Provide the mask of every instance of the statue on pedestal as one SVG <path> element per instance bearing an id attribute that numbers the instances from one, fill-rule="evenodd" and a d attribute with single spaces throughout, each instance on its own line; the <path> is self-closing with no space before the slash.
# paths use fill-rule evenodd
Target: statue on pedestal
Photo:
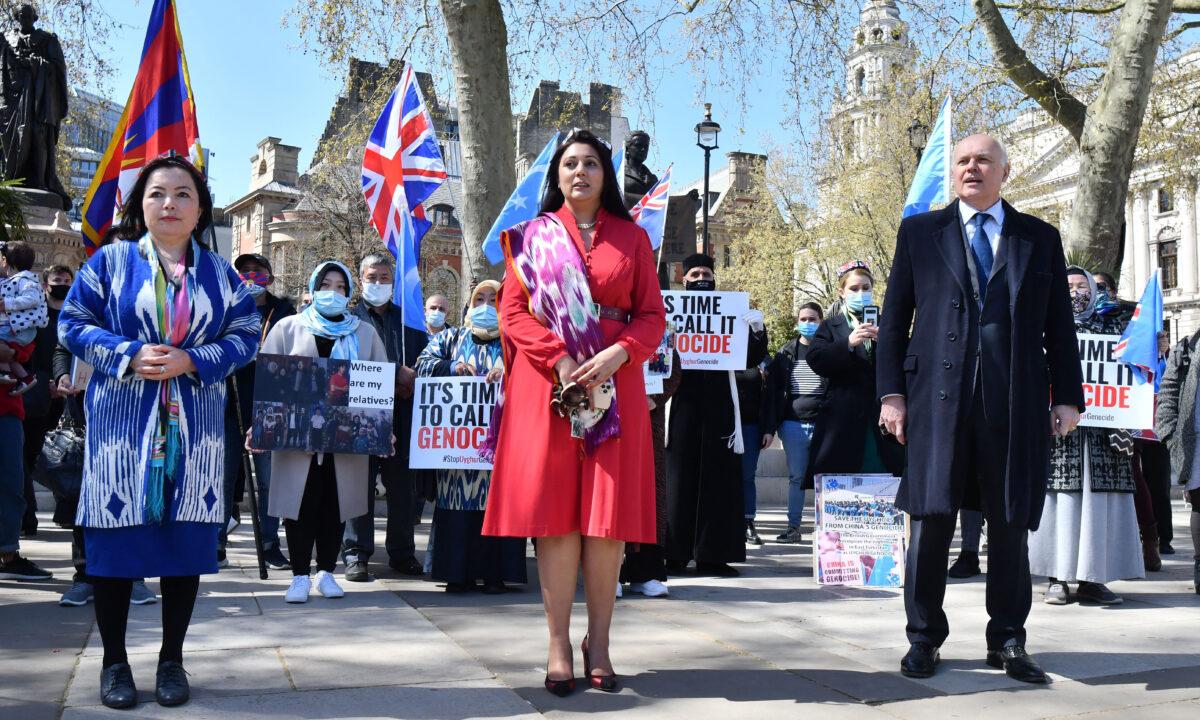
<path id="1" fill-rule="evenodd" d="M 644 130 L 634 130 L 625 140 L 623 189 L 626 208 L 632 208 L 660 179 L 645 166 L 650 144 L 650 136 Z"/>
<path id="2" fill-rule="evenodd" d="M 4 33 L 0 42 L 0 159 L 3 179 L 20 179 L 25 188 L 51 193 L 50 202 L 57 200 L 63 210 L 71 208 L 71 200 L 57 176 L 55 157 L 60 128 L 67 112 L 67 83 L 65 58 L 58 38 L 54 34 L 33 27 L 39 15 L 31 4 L 21 4 L 12 15 L 19 26 Z"/>

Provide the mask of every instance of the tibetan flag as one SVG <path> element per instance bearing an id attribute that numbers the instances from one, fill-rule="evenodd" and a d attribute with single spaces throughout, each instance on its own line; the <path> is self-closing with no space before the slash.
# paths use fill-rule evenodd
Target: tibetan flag
<path id="1" fill-rule="evenodd" d="M 1158 350 L 1158 336 L 1163 328 L 1163 298 L 1159 275 L 1157 269 L 1149 280 L 1130 320 L 1113 352 L 1113 357 L 1130 367 L 1139 384 L 1153 382 L 1157 393 L 1166 364 Z"/>
<path id="2" fill-rule="evenodd" d="M 172 152 L 185 157 L 202 170 L 204 158 L 200 143 L 193 95 L 173 0 L 154 0 L 138 71 L 117 128 L 87 192 L 82 209 L 83 239 L 87 255 L 94 253 L 120 213 L 126 195 L 132 187 L 142 167 L 152 160 Z"/>
<path id="3" fill-rule="evenodd" d="M 931 132 L 919 163 L 902 212 L 902 218 L 930 210 L 932 205 L 949 203 L 950 197 L 951 157 L 953 147 L 951 141 L 952 124 L 951 97 L 947 96 Z"/>

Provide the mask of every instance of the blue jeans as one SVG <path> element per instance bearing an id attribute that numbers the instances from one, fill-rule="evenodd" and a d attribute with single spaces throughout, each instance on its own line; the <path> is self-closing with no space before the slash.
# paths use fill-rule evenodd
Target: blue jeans
<path id="1" fill-rule="evenodd" d="M 809 451 L 814 429 L 813 423 L 788 420 L 781 423 L 778 433 L 784 447 L 788 465 L 789 479 L 787 521 L 789 526 L 799 527 L 805 502 L 805 490 L 803 486 L 809 460 Z"/>
<path id="2" fill-rule="evenodd" d="M 14 415 L 1 415 L 0 420 L 0 553 L 18 552 L 21 524 L 26 505 L 24 495 L 23 440 L 23 425 L 21 420 Z"/>
<path id="3" fill-rule="evenodd" d="M 756 514 L 756 487 L 755 483 L 758 459 L 761 451 L 762 439 L 757 423 L 742 423 L 742 434 L 744 451 L 741 457 L 744 506 L 744 516 L 746 520 L 753 520 Z"/>
<path id="4" fill-rule="evenodd" d="M 224 491 L 224 497 L 226 508 L 225 522 L 220 530 L 219 545 L 224 548 L 227 540 L 226 529 L 234 507 L 234 495 L 237 479 L 244 467 L 242 456 L 245 438 L 239 435 L 236 421 L 226 421 L 226 437 Z M 279 546 L 279 519 L 271 516 L 267 513 L 271 476 L 271 453 L 251 454 L 258 483 L 258 510 L 261 537 L 264 549 Z"/>

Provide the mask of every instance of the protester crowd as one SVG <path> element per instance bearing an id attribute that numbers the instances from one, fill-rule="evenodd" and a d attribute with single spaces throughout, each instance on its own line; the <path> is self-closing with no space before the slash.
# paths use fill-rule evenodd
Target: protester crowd
<path id="1" fill-rule="evenodd" d="M 1045 603 L 1122 602 L 1106 584 L 1158 570 L 1173 541 L 1169 497 L 1173 478 L 1184 485 L 1192 509 L 1190 530 L 1200 558 L 1200 462 L 1196 462 L 1199 333 L 1172 346 L 1157 405 L 1156 434 L 1075 426 L 1083 401 L 1062 389 L 1081 386 L 1073 331 L 1120 336 L 1133 315 L 1109 273 L 1063 263 L 1057 232 L 998 199 L 1008 163 L 998 142 L 967 139 L 956 153 L 956 203 L 905 221 L 883 303 L 873 268 L 850 257 L 837 271 L 833 305 L 802 299 L 791 336 L 770 343 L 761 311 L 750 310 L 744 372 L 681 370 L 677 355 L 660 394 L 646 396 L 642 370 L 666 328 L 660 283 L 644 231 L 632 222 L 618 191 L 607 145 L 582 130 L 566 137 L 551 162 L 552 185 L 539 219 L 505 233 L 505 282 L 482 281 L 460 310 L 439 294 L 420 307 L 426 331 L 415 330 L 393 298 L 396 275 L 392 256 L 372 253 L 353 264 L 324 259 L 313 267 L 301 309 L 271 291 L 275 276 L 268 258 L 248 253 L 229 263 L 201 242 L 213 208 L 203 177 L 183 159 L 163 158 L 147 164 L 109 241 L 78 271 L 55 265 L 33 274 L 33 249 L 17 241 L 0 247 L 0 579 L 45 580 L 52 575 L 19 553 L 19 537 L 38 533 L 32 478 L 48 436 L 62 424 L 79 428 L 86 451 L 82 481 L 55 497 L 54 523 L 72 528 L 75 575 L 61 605 L 94 604 L 104 648 L 100 695 L 109 707 L 130 707 L 137 699 L 124 641 L 129 604 L 157 602 L 143 578 L 161 578 L 163 636 L 155 695 L 166 706 L 189 698 L 181 650 L 202 576 L 226 564 L 226 545 L 253 469 L 263 558 L 271 568 L 292 570 L 286 603 L 343 597 L 342 582 L 372 582 L 377 481 L 387 503 L 385 549 L 390 570 L 444 584 L 447 592 L 503 594 L 526 583 L 526 539 L 534 537 L 549 634 L 546 688 L 564 696 L 576 687 L 569 621 L 578 573 L 582 570 L 590 623 L 582 646 L 586 683 L 605 692 L 620 687 L 608 650 L 613 601 L 624 592 L 666 597 L 671 574 L 735 577 L 759 536 L 755 478 L 760 450 L 780 441 L 788 463 L 787 522 L 775 543 L 800 543 L 806 497 L 817 475 L 882 473 L 906 477 L 896 504 L 915 518 L 904 587 L 912 647 L 901 668 L 913 677 L 932 674 L 948 630 L 941 607 L 946 578 L 978 575 L 984 523 L 990 547 L 988 662 L 1025 681 L 1045 679 L 1023 650 L 1029 574 L 1046 577 Z M 475 376 L 504 388 L 487 439 L 494 470 L 415 470 L 407 457 L 416 378 Z M 345 376 L 319 377 L 317 358 L 395 362 L 395 406 L 390 423 L 309 409 L 322 397 L 334 405 L 348 390 Z M 1031 392 L 1053 380 L 1052 440 L 1045 424 L 1047 393 L 1018 404 L 983 377 L 1019 378 Z M 713 292 L 720 284 L 712 258 L 696 253 L 683 262 L 683 289 Z M 287 398 L 265 409 L 255 406 L 256 353 L 291 357 L 261 371 Z M 848 517 L 895 518 L 885 506 L 858 501 L 832 504 L 830 511 Z M 1014 468 L 1035 468 L 1043 445 L 1049 470 L 1043 494 L 1031 469 L 1029 485 L 1013 485 Z M 1036 348 L 1019 345 L 1009 305 L 1039 310 L 1026 316 Z M 422 563 L 413 537 L 427 501 L 433 504 L 429 546 Z M 909 247 L 919 238 L 938 237 L 949 268 L 931 251 Z M 961 519 L 962 553 L 946 570 L 957 515 Z M 582 400 L 607 383 L 613 409 Z M 587 298 L 597 313 L 561 311 L 575 298 Z M 1024 255 L 1012 235 L 1045 238 Z M 541 241 L 566 252 L 530 252 Z M 383 443 L 391 454 L 362 454 Z"/>

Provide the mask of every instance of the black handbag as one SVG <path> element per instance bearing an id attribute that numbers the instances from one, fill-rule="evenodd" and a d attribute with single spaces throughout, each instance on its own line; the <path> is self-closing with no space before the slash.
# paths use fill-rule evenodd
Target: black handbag
<path id="1" fill-rule="evenodd" d="M 64 413 L 57 427 L 47 433 L 41 450 L 36 460 L 33 475 L 34 480 L 57 495 L 64 497 L 78 496 L 81 488 L 84 453 L 84 433 L 70 417 L 69 413 Z"/>

